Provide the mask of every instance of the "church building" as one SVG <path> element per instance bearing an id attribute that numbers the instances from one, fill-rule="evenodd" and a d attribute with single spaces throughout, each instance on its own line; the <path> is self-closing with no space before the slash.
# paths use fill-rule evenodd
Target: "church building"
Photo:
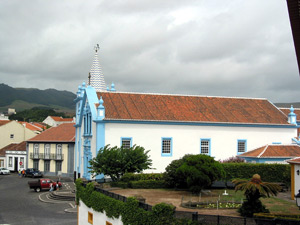
<path id="1" fill-rule="evenodd" d="M 153 164 L 151 169 L 144 172 L 149 173 L 157 173 L 164 172 L 166 167 L 174 160 L 180 158 L 186 154 L 207 154 L 218 160 L 223 160 L 246 152 L 251 149 L 274 143 L 290 144 L 293 138 L 297 137 L 297 129 L 296 116 L 293 112 L 287 116 L 274 105 L 266 99 L 254 98 L 222 97 L 187 95 L 136 93 L 117 92 L 113 83 L 110 88 L 106 87 L 103 74 L 98 59 L 98 46 L 95 50 L 95 56 L 90 73 L 88 84 L 84 83 L 78 87 L 76 102 L 76 118 L 75 165 L 76 176 L 88 179 L 93 179 L 88 169 L 90 160 L 97 155 L 99 149 L 107 145 L 128 147 L 138 145 L 150 150 L 149 154 Z"/>

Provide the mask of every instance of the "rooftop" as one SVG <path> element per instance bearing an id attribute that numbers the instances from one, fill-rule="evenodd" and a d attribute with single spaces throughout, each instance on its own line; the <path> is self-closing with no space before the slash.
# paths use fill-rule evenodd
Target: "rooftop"
<path id="1" fill-rule="evenodd" d="M 289 125 L 286 115 L 266 99 L 248 98 L 215 97 L 205 96 L 191 96 L 156 94 L 130 93 L 112 92 L 97 92 L 98 100 L 102 96 L 104 102 L 105 112 L 105 120 L 134 120 L 157 121 L 170 121 L 193 122 L 224 123 L 264 124 Z"/>
<path id="2" fill-rule="evenodd" d="M 277 144 L 273 144 L 271 145 L 267 145 L 256 149 L 251 151 L 246 152 L 242 154 L 238 155 L 238 157 L 242 157 L 259 158 L 290 158 L 299 157 L 300 155 L 300 146 L 296 145 L 287 145 Z"/>
<path id="3" fill-rule="evenodd" d="M 42 133 L 36 136 L 29 140 L 27 141 L 30 142 L 75 142 L 75 130 L 74 123 L 65 123 L 55 127 L 53 127 L 46 130 Z"/>

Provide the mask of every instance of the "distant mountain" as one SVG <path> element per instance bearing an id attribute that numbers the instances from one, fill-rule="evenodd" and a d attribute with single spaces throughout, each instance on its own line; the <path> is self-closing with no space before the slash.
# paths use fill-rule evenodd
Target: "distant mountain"
<path id="1" fill-rule="evenodd" d="M 9 108 L 14 108 L 18 111 L 29 109 L 36 107 L 52 108 L 59 111 L 70 112 L 75 112 L 75 105 L 74 100 L 77 96 L 73 93 L 68 91 L 60 91 L 53 89 L 42 90 L 31 88 L 13 88 L 7 85 L 2 83 L 0 86 L 0 112 L 5 112 Z"/>

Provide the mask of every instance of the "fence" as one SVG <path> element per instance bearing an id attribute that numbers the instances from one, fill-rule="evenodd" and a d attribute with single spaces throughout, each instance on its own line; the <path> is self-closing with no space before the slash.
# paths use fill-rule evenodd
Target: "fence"
<path id="1" fill-rule="evenodd" d="M 255 218 L 239 217 L 235 217 L 215 215 L 210 215 L 198 214 L 198 212 L 182 211 L 177 211 L 176 209 L 174 217 L 179 219 L 182 218 L 189 219 L 193 221 L 197 221 L 201 224 L 216 225 L 226 225 L 230 224 L 239 225 L 286 225 L 284 224 L 293 225 L 299 225 L 299 221 L 286 220 L 282 219 L 271 219 Z M 99 187 L 95 187 L 95 191 L 99 192 L 105 195 L 120 201 L 125 202 L 127 201 L 127 197 L 105 190 Z M 152 206 L 143 202 L 139 202 L 139 207 L 145 210 L 150 211 L 152 210 Z M 83 186 L 86 187 L 87 183 L 83 183 Z M 92 181 L 87 181 L 90 182 Z"/>

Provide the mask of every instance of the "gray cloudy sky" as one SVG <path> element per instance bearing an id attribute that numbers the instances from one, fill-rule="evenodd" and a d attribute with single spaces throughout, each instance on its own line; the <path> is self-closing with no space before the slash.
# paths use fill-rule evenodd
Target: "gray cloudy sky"
<path id="1" fill-rule="evenodd" d="M 99 58 L 107 85 L 114 82 L 118 91 L 225 96 L 260 97 L 267 98 L 273 102 L 300 102 L 300 82 L 287 7 L 285 0 L 197 0 L 98 0 L 0 0 L 0 82 L 15 87 L 29 87 L 43 89 L 51 88 L 76 92 L 78 85 L 86 80 L 93 61 L 95 44 L 100 43 Z"/>

